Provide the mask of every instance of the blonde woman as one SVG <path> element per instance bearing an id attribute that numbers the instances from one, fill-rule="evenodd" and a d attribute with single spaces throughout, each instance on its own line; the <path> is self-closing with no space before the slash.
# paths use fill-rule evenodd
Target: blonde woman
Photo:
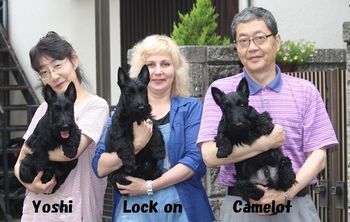
<path id="1" fill-rule="evenodd" d="M 199 128 L 202 109 L 200 101 L 189 96 L 188 81 L 188 63 L 180 52 L 178 47 L 172 39 L 163 35 L 151 35 L 141 41 L 132 48 L 130 75 L 135 78 L 140 71 L 142 66 L 146 64 L 150 72 L 150 81 L 148 85 L 148 94 L 149 102 L 152 107 L 152 112 L 162 133 L 166 146 L 166 157 L 161 163 L 164 172 L 162 176 L 152 181 L 146 181 L 142 179 L 129 176 L 125 178 L 132 183 L 124 186 L 117 183 L 118 191 L 114 191 L 114 207 L 113 221 L 172 221 L 176 222 L 189 221 L 213 221 L 214 219 L 206 194 L 201 182 L 201 177 L 205 174 L 206 170 L 200 151 L 195 144 Z M 99 143 L 93 162 L 93 168 L 97 176 L 102 177 L 107 175 L 122 166 L 122 162 L 116 153 L 106 153 L 104 141 L 111 122 L 109 118 L 106 129 Z M 143 148 L 149 140 L 152 134 L 152 126 L 144 121 L 141 125 L 133 124 L 135 153 Z"/>

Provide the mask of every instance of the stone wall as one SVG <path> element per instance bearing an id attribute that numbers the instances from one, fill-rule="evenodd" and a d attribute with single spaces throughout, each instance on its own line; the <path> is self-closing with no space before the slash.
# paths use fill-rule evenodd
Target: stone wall
<path id="1" fill-rule="evenodd" d="M 192 92 L 194 96 L 200 97 L 204 97 L 207 88 L 211 82 L 219 78 L 221 78 L 241 72 L 242 67 L 235 49 L 231 46 L 226 47 L 222 46 L 181 46 L 180 49 L 190 63 L 190 73 L 192 80 Z M 318 49 L 315 55 L 310 62 L 304 65 L 298 66 L 296 71 L 320 71 L 338 68 L 345 69 L 346 65 L 346 51 L 343 49 Z"/>
<path id="2" fill-rule="evenodd" d="M 221 78 L 239 73 L 243 69 L 236 52 L 233 47 L 213 46 L 202 47 L 196 46 L 182 46 L 181 50 L 190 63 L 190 74 L 192 78 L 192 91 L 193 95 L 198 97 L 203 98 L 210 83 L 216 79 Z M 342 49 L 318 49 L 316 54 L 309 64 L 297 67 L 297 71 L 318 71 L 338 68 L 345 69 L 346 65 L 346 51 Z M 207 193 L 216 217 L 218 218 L 220 205 L 225 193 L 225 188 L 219 185 L 217 180 L 218 174 L 218 168 L 207 169 L 207 174 L 203 180 Z M 349 49 L 350 47 L 348 43 L 347 57 L 349 61 L 350 56 Z M 350 33 L 347 34 L 348 40 L 350 37 Z M 350 66 L 348 62 L 348 68 Z"/>
<path id="3" fill-rule="evenodd" d="M 350 125 L 349 127 L 350 119 L 349 121 L 350 113 L 350 95 L 349 79 L 350 75 L 350 22 L 345 22 L 343 25 L 343 39 L 347 46 L 346 47 L 346 60 L 347 80 L 347 100 L 346 104 L 347 108 L 347 132 L 350 132 Z M 349 151 L 350 149 L 348 149 L 348 201 L 349 199 L 350 201 L 349 194 L 350 194 L 349 189 L 350 188 L 349 185 L 350 165 L 350 153 Z M 347 147 L 349 147 L 349 136 L 347 136 Z M 348 213 L 350 218 L 350 208 L 348 208 Z M 349 201 L 348 202 L 349 205 Z"/>

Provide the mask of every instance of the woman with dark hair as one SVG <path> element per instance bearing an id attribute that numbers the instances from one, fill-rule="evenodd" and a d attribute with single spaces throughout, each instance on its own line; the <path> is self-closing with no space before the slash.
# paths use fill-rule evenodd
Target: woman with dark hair
<path id="1" fill-rule="evenodd" d="M 82 83 L 85 79 L 79 65 L 79 61 L 78 56 L 70 44 L 54 32 L 50 32 L 39 40 L 39 41 L 30 51 L 30 58 L 32 67 L 38 74 L 43 86 L 49 84 L 56 93 L 61 93 L 65 92 L 70 82 L 73 82 L 76 88 L 77 96 L 74 106 L 75 121 L 82 132 L 77 154 L 73 159 L 78 159 L 78 163 L 58 190 L 52 194 L 52 190 L 56 184 L 55 177 L 45 184 L 41 183 L 42 171 L 38 173 L 31 184 L 25 183 L 21 181 L 27 190 L 25 199 L 23 205 L 23 210 L 22 221 L 95 221 L 102 221 L 103 201 L 103 196 L 106 186 L 106 180 L 97 178 L 91 169 L 91 163 L 95 150 L 98 141 L 109 113 L 108 105 L 105 100 L 89 92 Z M 47 103 L 43 102 L 38 108 L 23 138 L 26 140 L 33 132 L 38 122 L 45 113 L 47 108 Z M 49 151 L 49 159 L 52 161 L 68 161 L 73 160 L 68 158 L 64 155 L 61 147 L 53 151 Z M 20 181 L 19 174 L 19 170 L 21 162 L 27 155 L 31 154 L 31 150 L 24 144 L 15 167 L 15 175 Z"/>

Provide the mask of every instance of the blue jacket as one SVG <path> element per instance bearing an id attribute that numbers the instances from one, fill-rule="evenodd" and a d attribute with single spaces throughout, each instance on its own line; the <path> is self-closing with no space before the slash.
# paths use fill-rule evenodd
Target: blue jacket
<path id="1" fill-rule="evenodd" d="M 171 99 L 170 118 L 171 132 L 169 142 L 169 150 L 168 154 L 171 167 L 179 163 L 181 163 L 192 169 L 195 174 L 194 176 L 182 182 L 175 185 L 181 201 L 190 222 L 212 222 L 214 218 L 207 196 L 201 181 L 201 177 L 205 175 L 206 169 L 200 151 L 196 145 L 196 141 L 199 129 L 202 109 L 202 105 L 200 101 L 194 98 L 172 97 Z M 105 150 L 105 139 L 109 128 L 111 124 L 111 118 L 109 118 L 105 129 L 98 144 L 95 155 L 93 159 L 92 166 L 95 173 L 98 177 L 97 169 L 98 161 L 101 155 Z M 120 198 L 120 193 L 113 190 L 114 194 L 114 203 L 113 212 Z"/>

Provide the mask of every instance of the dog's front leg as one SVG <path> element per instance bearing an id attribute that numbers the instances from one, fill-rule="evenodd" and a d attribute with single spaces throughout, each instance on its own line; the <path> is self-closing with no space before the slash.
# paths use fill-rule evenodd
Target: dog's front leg
<path id="1" fill-rule="evenodd" d="M 118 156 L 122 161 L 124 169 L 124 171 L 128 174 L 132 173 L 135 169 L 136 165 L 134 150 L 134 146 L 132 141 L 126 138 L 118 140 L 117 139 L 118 143 L 115 143 L 115 146 L 113 147 L 117 147 L 117 150 L 116 151 Z"/>
<path id="2" fill-rule="evenodd" d="M 281 190 L 286 191 L 296 183 L 296 176 L 293 170 L 291 161 L 289 157 L 285 157 L 285 156 L 281 158 L 278 164 L 278 188 Z"/>
<path id="3" fill-rule="evenodd" d="M 37 172 L 39 171 L 43 171 L 48 165 L 49 158 L 48 153 L 48 152 L 43 150 L 41 151 L 33 152 L 32 156 L 34 165 Z"/>
<path id="4" fill-rule="evenodd" d="M 261 199 L 262 196 L 263 198 L 264 192 L 264 191 L 260 189 L 254 184 L 249 181 L 245 180 L 237 180 L 235 185 L 241 194 L 242 198 L 246 201 L 249 202 L 249 199 L 257 200 Z"/>
<path id="5" fill-rule="evenodd" d="M 62 144 L 62 149 L 65 156 L 71 159 L 74 159 L 72 158 L 76 157 L 78 149 L 76 148 L 78 147 L 73 147 L 73 145 L 72 144 L 68 142 L 69 143 Z"/>
<path id="6" fill-rule="evenodd" d="M 272 118 L 270 116 L 268 112 L 264 112 L 260 114 L 259 113 L 256 129 L 260 131 L 260 135 L 266 135 L 270 134 L 273 130 L 274 126 L 272 122 Z"/>
<path id="7" fill-rule="evenodd" d="M 215 138 L 216 145 L 218 149 L 217 154 L 216 153 L 217 158 L 224 158 L 228 156 L 232 153 L 233 147 L 233 146 L 229 140 L 223 133 L 219 133 Z"/>
<path id="8" fill-rule="evenodd" d="M 124 173 L 122 169 L 120 169 L 108 175 L 108 180 L 112 187 L 116 190 L 118 190 L 118 188 L 116 184 L 117 183 L 124 185 L 129 185 L 131 182 L 125 179 L 126 174 Z"/>

